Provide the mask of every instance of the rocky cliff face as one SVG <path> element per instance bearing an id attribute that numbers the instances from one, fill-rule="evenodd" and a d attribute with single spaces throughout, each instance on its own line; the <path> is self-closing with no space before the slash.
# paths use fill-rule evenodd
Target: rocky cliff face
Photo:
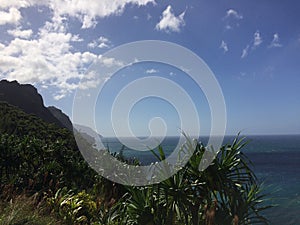
<path id="1" fill-rule="evenodd" d="M 49 109 L 45 107 L 43 101 L 42 96 L 38 93 L 36 88 L 29 84 L 20 84 L 16 81 L 10 82 L 6 80 L 2 80 L 0 83 L 0 101 L 6 102 L 10 104 L 18 107 L 28 114 L 33 114 L 37 116 L 45 121 L 49 123 L 54 123 L 60 127 L 64 127 L 67 128 L 67 126 L 62 123 L 59 119 L 54 116 Z"/>
<path id="2" fill-rule="evenodd" d="M 70 118 L 59 109 L 54 106 L 49 106 L 48 109 L 66 128 L 71 131 L 73 131 L 73 126 L 71 121 Z"/>

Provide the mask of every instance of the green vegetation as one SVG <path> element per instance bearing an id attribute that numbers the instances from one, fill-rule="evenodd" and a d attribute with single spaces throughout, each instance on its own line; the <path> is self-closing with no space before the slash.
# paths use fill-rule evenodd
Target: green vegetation
<path id="1" fill-rule="evenodd" d="M 1 119 L 0 128 L 0 176 L 1 186 L 8 185 L 12 186 L 16 190 L 20 192 L 25 190 L 33 193 L 44 191 L 56 191 L 59 187 L 65 187 L 78 189 L 92 187 L 96 175 L 94 171 L 88 167 L 77 148 L 75 140 L 72 135 L 68 130 L 60 128 L 52 124 L 48 124 L 36 117 L 25 113 L 17 108 L 6 103 L 1 103 L 0 112 Z"/>
<path id="2" fill-rule="evenodd" d="M 267 220 L 260 213 L 267 208 L 262 205 L 264 197 L 261 193 L 259 184 L 251 168 L 251 163 L 241 151 L 246 143 L 243 139 L 237 137 L 232 144 L 223 146 L 211 165 L 205 171 L 199 171 L 198 167 L 205 149 L 201 143 L 197 143 L 196 150 L 185 167 L 168 179 L 158 184 L 141 187 L 129 187 L 114 183 L 103 178 L 90 169 L 80 154 L 73 136 L 69 131 L 47 123 L 36 117 L 25 113 L 19 109 L 6 103 L 0 103 L 0 201 L 0 224 L 139 224 L 157 225 L 188 224 L 194 225 L 199 224 L 207 225 L 268 224 Z M 165 156 L 162 148 L 159 148 L 158 160 L 163 160 Z M 187 138 L 187 146 L 193 146 L 192 142 Z M 120 160 L 124 160 L 121 154 L 115 156 Z"/>

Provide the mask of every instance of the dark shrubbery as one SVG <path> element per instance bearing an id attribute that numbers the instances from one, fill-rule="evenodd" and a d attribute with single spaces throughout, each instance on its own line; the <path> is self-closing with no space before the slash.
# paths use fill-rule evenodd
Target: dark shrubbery
<path id="1" fill-rule="evenodd" d="M 0 117 L 1 115 L 0 138 L 0 174 L 1 186 L 8 185 L 12 185 L 17 191 L 29 191 L 33 192 L 53 190 L 54 191 L 61 187 L 66 186 L 70 188 L 87 188 L 93 185 L 96 174 L 93 170 L 89 168 L 87 164 L 83 159 L 76 146 L 76 142 L 72 135 L 68 130 L 60 128 L 54 125 L 46 123 L 40 119 L 32 115 L 28 115 L 17 108 L 6 104 L 1 104 Z"/>

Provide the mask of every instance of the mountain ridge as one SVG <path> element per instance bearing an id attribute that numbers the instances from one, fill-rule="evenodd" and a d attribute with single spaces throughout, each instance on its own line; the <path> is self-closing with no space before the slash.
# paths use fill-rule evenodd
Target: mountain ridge
<path id="1" fill-rule="evenodd" d="M 72 131 L 72 124 L 68 116 L 64 114 L 61 110 L 53 106 L 47 108 L 44 104 L 42 96 L 38 92 L 34 86 L 30 84 L 20 84 L 16 81 L 0 80 L 0 101 L 8 103 L 19 108 L 23 111 L 28 114 L 32 114 L 40 118 L 46 122 L 55 124 L 61 128 L 65 128 Z"/>

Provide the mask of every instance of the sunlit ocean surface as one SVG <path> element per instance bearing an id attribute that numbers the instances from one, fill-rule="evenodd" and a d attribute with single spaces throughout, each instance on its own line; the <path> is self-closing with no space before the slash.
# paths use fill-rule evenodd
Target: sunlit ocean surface
<path id="1" fill-rule="evenodd" d="M 261 182 L 263 182 L 264 190 L 268 195 L 270 199 L 268 203 L 278 205 L 264 213 L 269 218 L 272 225 L 300 225 L 300 135 L 264 135 L 262 136 L 247 136 L 245 140 L 250 141 L 245 147 L 243 151 L 250 158 L 254 165 L 254 171 Z M 144 165 L 149 164 L 157 159 L 148 151 L 144 152 L 131 150 L 124 146 L 123 156 L 130 158 L 137 157 Z M 178 137 L 166 137 L 161 145 L 168 156 L 171 153 L 178 142 Z M 102 140 L 105 146 L 109 148 L 110 151 L 117 152 L 122 148 L 122 143 L 119 142 L 117 138 L 103 138 Z M 233 136 L 226 136 L 223 143 L 231 143 L 234 138 Z M 199 138 L 204 145 L 207 143 L 208 137 Z"/>

